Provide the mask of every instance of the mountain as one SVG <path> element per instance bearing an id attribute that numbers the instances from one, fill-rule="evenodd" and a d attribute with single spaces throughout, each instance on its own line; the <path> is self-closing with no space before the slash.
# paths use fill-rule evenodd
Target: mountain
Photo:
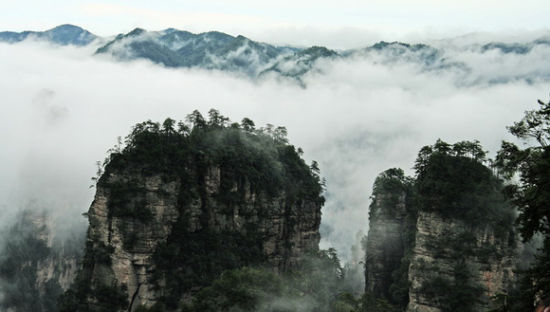
<path id="1" fill-rule="evenodd" d="M 175 311 L 185 299 L 220 276 L 222 272 L 247 266 L 266 267 L 272 272 L 283 273 L 298 265 L 301 257 L 318 251 L 321 210 L 324 200 L 318 174 L 301 159 L 297 150 L 286 142 L 284 128 L 255 130 L 252 121 L 245 119 L 242 124 L 227 124 L 228 119 L 211 110 L 209 122 L 205 122 L 200 114 L 193 113 L 193 128 L 179 127 L 179 131 L 173 129 L 174 121 L 170 119 L 161 124 L 146 122 L 136 125 L 126 148 L 110 155 L 110 160 L 97 184 L 97 191 L 88 213 L 89 227 L 83 265 L 72 288 L 62 297 L 60 311 L 127 311 L 162 306 L 168 311 Z"/>
<path id="2" fill-rule="evenodd" d="M 366 292 L 397 306 L 400 310 L 425 312 L 466 311 L 477 312 L 495 308 L 494 296 L 507 295 L 513 290 L 520 249 L 519 238 L 514 228 L 515 210 L 504 198 L 502 182 L 483 164 L 484 152 L 476 142 L 459 142 L 453 146 L 439 140 L 435 145 L 423 147 L 416 164 L 417 178 L 406 178 L 401 169 L 390 169 L 382 173 L 375 181 L 369 216 L 369 230 L 366 246 L 365 272 Z"/>
<path id="3" fill-rule="evenodd" d="M 323 58 L 331 60 L 341 56 L 336 51 L 330 50 L 324 47 L 315 46 L 303 50 L 297 51 L 294 53 L 283 57 L 276 61 L 268 68 L 260 72 L 260 76 L 271 74 L 277 74 L 286 77 L 294 78 L 300 81 L 300 76 L 301 77 L 313 69 L 316 61 Z"/>
<path id="4" fill-rule="evenodd" d="M 220 32 L 210 32 L 197 34 L 171 29 L 155 32 L 149 32 L 138 28 L 126 34 L 122 34 L 98 49 L 95 54 L 109 54 L 120 60 L 145 59 L 169 67 L 197 67 L 207 69 L 214 69 L 240 73 L 254 77 L 275 60 L 285 55 L 292 53 L 295 49 L 287 47 L 280 47 L 253 41 L 243 36 L 234 37 Z"/>
<path id="5" fill-rule="evenodd" d="M 486 44 L 482 45 L 480 49 L 483 53 L 491 51 L 497 51 L 506 54 L 526 54 L 533 50 L 534 48 L 542 46 L 550 46 L 550 39 L 538 39 L 531 42 L 525 43 L 511 43 L 493 42 Z"/>
<path id="6" fill-rule="evenodd" d="M 404 62 L 409 62 L 420 63 L 426 66 L 434 66 L 435 64 L 443 62 L 443 52 L 426 44 L 410 44 L 398 42 L 390 42 L 381 41 L 371 46 L 354 52 L 372 56 L 383 56 L 385 62 L 395 62 L 399 61 Z"/>
<path id="7" fill-rule="evenodd" d="M 431 45 L 419 43 L 391 42 L 381 41 L 365 48 L 336 51 L 322 46 L 302 47 L 281 46 L 255 41 L 240 35 L 235 36 L 215 31 L 195 34 L 190 32 L 170 28 L 160 31 L 148 31 L 140 28 L 109 38 L 98 37 L 79 27 L 70 25 L 62 25 L 43 32 L 26 31 L 22 32 L 0 32 L 0 41 L 15 43 L 31 38 L 48 41 L 55 44 L 85 46 L 95 41 L 102 46 L 95 50 L 95 55 L 107 55 L 118 61 L 146 60 L 169 68 L 193 68 L 222 71 L 256 80 L 272 77 L 294 81 L 303 87 L 306 87 L 305 79 L 308 74 L 322 75 L 326 70 L 326 63 L 365 61 L 375 65 L 381 65 L 388 68 L 405 67 L 420 74 L 445 75 L 453 79 L 458 87 L 478 85 L 503 84 L 516 81 L 531 83 L 550 80 L 550 66 L 539 65 L 550 53 L 550 40 L 548 36 L 526 42 L 483 42 L 460 44 L 459 40 L 448 39 L 435 42 Z"/>
<path id="8" fill-rule="evenodd" d="M 11 43 L 15 43 L 23 41 L 27 39 L 32 39 L 48 41 L 55 44 L 64 45 L 86 46 L 98 38 L 98 37 L 88 31 L 77 26 L 65 24 L 66 25 L 61 25 L 46 31 L 41 32 L 35 31 L 11 32 L 8 31 L 4 32 L 0 32 L 0 41 Z"/>

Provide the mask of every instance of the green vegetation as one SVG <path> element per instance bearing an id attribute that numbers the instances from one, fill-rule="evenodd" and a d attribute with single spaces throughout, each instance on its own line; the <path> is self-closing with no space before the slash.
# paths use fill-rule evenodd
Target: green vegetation
<path id="1" fill-rule="evenodd" d="M 95 267 L 109 265 L 111 260 L 109 255 L 113 252 L 112 247 L 99 244 L 95 247 L 91 241 L 87 241 L 85 252 L 82 262 L 82 266 L 69 290 L 62 294 L 58 299 L 58 307 L 60 312 L 110 312 L 122 309 L 126 309 L 128 305 L 126 285 L 105 284 L 96 280 L 92 280 L 92 274 Z M 91 298 L 95 303 L 92 308 L 88 303 Z"/>
<path id="2" fill-rule="evenodd" d="M 422 148 L 418 156 L 415 166 L 417 177 L 416 186 L 418 194 L 420 209 L 424 211 L 434 211 L 445 217 L 458 218 L 470 224 L 479 225 L 486 224 L 497 225 L 501 223 L 504 228 L 509 229 L 514 217 L 510 208 L 501 192 L 502 187 L 502 181 L 494 175 L 492 171 L 483 164 L 485 160 L 485 154 L 478 142 L 459 142 L 453 145 L 439 140 L 432 146 L 426 146 Z"/>
<path id="3" fill-rule="evenodd" d="M 478 311 L 477 304 L 482 303 L 481 299 L 484 289 L 482 285 L 473 281 L 474 274 L 472 270 L 464 259 L 460 259 L 453 264 L 452 271 L 452 278 L 448 278 L 443 275 L 435 274 L 428 280 L 421 285 L 421 291 L 428 299 L 437 304 L 443 312 L 452 312 L 456 311 L 467 312 L 473 312 Z"/>
<path id="4" fill-rule="evenodd" d="M 347 292 L 345 273 L 341 267 L 338 257 L 333 249 L 330 249 L 302 258 L 297 267 L 282 274 L 277 274 L 271 269 L 256 267 L 244 267 L 240 269 L 225 271 L 210 285 L 204 288 L 187 302 L 183 303 L 180 308 L 182 312 L 201 311 L 228 311 L 289 312 L 298 311 L 311 312 L 315 311 L 320 312 L 384 312 L 395 311 L 393 307 L 384 301 L 367 296 L 358 298 Z"/>
<path id="5" fill-rule="evenodd" d="M 3 295 L 0 302 L 0 306 L 2 310 L 14 309 L 16 311 L 56 311 L 50 305 L 43 301 L 44 298 L 40 295 L 36 285 L 35 286 L 38 263 L 49 256 L 51 251 L 44 241 L 37 238 L 32 222 L 28 222 L 23 218 L 20 223 L 16 224 L 10 231 L 8 237 L 14 238 L 8 241 L 0 254 L 0 278 L 2 281 L 1 288 Z M 59 285 L 53 285 L 52 293 L 58 292 Z"/>
<path id="6" fill-rule="evenodd" d="M 404 310 L 408 304 L 410 284 L 408 278 L 412 254 L 416 238 L 417 213 L 422 212 L 434 213 L 442 218 L 451 222 L 452 227 L 445 229 L 436 237 L 431 237 L 425 242 L 425 246 L 435 258 L 435 263 L 415 263 L 415 269 L 426 276 L 417 291 L 444 311 L 476 311 L 484 300 L 484 289 L 474 273 L 481 269 L 470 264 L 475 260 L 483 265 L 501 260 L 504 255 L 499 253 L 497 246 L 490 244 L 482 244 L 478 246 L 476 231 L 490 230 L 495 236 L 498 242 L 504 242 L 503 249 L 515 246 L 515 233 L 513 224 L 515 216 L 514 210 L 502 193 L 503 183 L 486 164 L 486 155 L 478 141 L 463 141 L 452 145 L 439 139 L 434 145 L 422 147 L 415 164 L 416 175 L 415 179 L 406 177 L 401 169 L 390 169 L 382 173 L 375 181 L 373 191 L 373 203 L 370 210 L 371 223 L 381 217 L 400 220 L 400 241 L 385 247 L 384 253 L 397 254 L 401 253 L 401 263 L 392 263 L 388 259 L 384 262 L 386 286 L 382 287 L 384 291 L 370 295 L 380 299 L 385 299 L 399 310 Z M 394 251 L 399 247 L 402 251 Z"/>
<path id="7" fill-rule="evenodd" d="M 482 268 L 473 268 L 469 260 L 475 258 L 482 263 L 488 263 L 501 259 L 503 255 L 498 254 L 496 246 L 490 244 L 478 246 L 475 231 L 488 228 L 494 233 L 497 239 L 513 245 L 515 236 L 513 223 L 515 217 L 513 208 L 502 194 L 503 183 L 485 164 L 485 154 L 478 141 L 471 142 L 465 141 L 452 145 L 439 140 L 432 146 L 423 147 L 418 156 L 415 166 L 417 177 L 415 185 L 417 196 L 419 211 L 435 212 L 444 218 L 462 222 L 463 227 L 457 225 L 455 229 L 448 229 L 437 237 L 432 237 L 427 246 L 437 258 L 445 259 L 452 265 L 453 275 L 449 278 L 435 274 L 423 283 L 420 291 L 436 303 L 444 311 L 476 311 L 476 305 L 482 302 L 483 286 L 475 281 L 473 272 Z M 428 271 L 439 270 L 436 263 Z"/>
<path id="8" fill-rule="evenodd" d="M 378 176 L 375 181 L 373 186 L 372 203 L 377 202 L 382 208 L 380 212 L 386 216 L 394 218 L 398 216 L 399 213 L 403 213 L 406 211 L 400 211 L 396 210 L 401 196 L 404 195 L 407 200 L 414 194 L 412 188 L 414 181 L 412 178 L 405 176 L 403 170 L 398 168 L 393 168 L 385 171 Z M 373 220 L 376 218 L 375 207 L 371 204 L 369 211 L 369 220 Z"/>
<path id="9" fill-rule="evenodd" d="M 97 185 L 109 193 L 107 205 L 109 218 L 117 217 L 127 221 L 146 223 L 151 221 L 154 212 L 145 206 L 147 193 L 143 180 L 127 180 L 136 176 L 160 176 L 164 182 L 177 182 L 177 205 L 179 216 L 167 241 L 158 245 L 153 256 L 156 269 L 152 281 L 164 290 L 156 309 L 174 310 L 178 307 L 183 295 L 209 285 L 225 271 L 248 266 L 254 267 L 262 265 L 266 259 L 263 249 L 264 237 L 259 226 L 271 215 L 275 199 L 283 204 L 283 213 L 288 219 L 283 230 L 288 250 L 292 244 L 287 238 L 293 231 L 293 215 L 306 204 L 313 204 L 320 207 L 324 203 L 323 184 L 320 179 L 318 166 L 314 161 L 310 167 L 302 160 L 300 150 L 288 144 L 285 128 L 268 125 L 264 128 L 256 129 L 254 122 L 246 117 L 241 123 L 232 123 L 217 111 L 211 109 L 207 120 L 197 110 L 187 116 L 186 122 L 178 122 L 168 118 L 161 124 L 149 121 L 137 124 L 126 138 L 124 148 L 118 146 L 113 149 L 104 164 L 103 174 L 97 179 Z M 99 303 L 118 302 L 116 308 L 124 306 L 124 301 L 107 297 L 99 289 L 105 285 L 89 285 L 93 267 L 109 261 L 110 246 L 101 246 L 96 243 L 89 246 L 86 252 L 84 267 L 72 288 L 60 301 L 66 307 L 63 311 L 84 311 L 82 305 L 94 297 Z M 243 224 L 240 231 L 210 225 L 213 209 L 232 217 L 237 208 L 241 217 L 253 220 Z M 124 248 L 131 250 L 136 239 L 135 230 L 119 222 L 118 226 L 128 239 L 124 241 Z M 210 186 L 219 175 L 219 187 L 214 188 Z M 197 217 L 191 213 L 198 209 L 200 213 L 197 226 Z M 250 195 L 258 199 L 250 206 Z"/>
<path id="10" fill-rule="evenodd" d="M 392 304 L 396 308 L 405 309 L 409 300 L 409 290 L 410 284 L 408 280 L 408 275 L 411 255 L 414 244 L 416 227 L 416 217 L 417 213 L 415 204 L 414 179 L 405 176 L 403 170 L 398 168 L 393 168 L 385 171 L 377 177 L 373 186 L 372 202 L 369 211 L 369 218 L 370 222 L 374 222 L 383 215 L 385 218 L 401 220 L 403 226 L 399 244 L 386 246 L 385 252 L 389 252 L 400 256 L 400 259 L 393 261 L 386 260 L 383 267 L 388 270 L 384 274 L 384 280 L 387 284 L 381 288 L 381 293 L 373 294 L 368 294 L 369 298 L 378 298 L 378 305 L 382 306 Z M 379 300 L 384 298 L 387 302 Z"/>
<path id="11" fill-rule="evenodd" d="M 47 229 L 37 227 L 24 211 L 18 218 L 17 223 L 8 230 L 6 234 L 7 241 L 0 252 L 0 291 L 2 295 L 0 299 L 0 310 L 6 310 L 18 312 L 34 311 L 39 312 L 57 312 L 56 298 L 62 293 L 61 287 L 55 278 L 48 280 L 41 288 L 37 283 L 37 275 L 42 263 L 50 258 L 56 257 L 69 256 L 68 254 L 58 254 L 58 251 L 48 247 L 45 241 L 38 236 Z M 53 274 L 60 274 L 55 267 Z"/>
<path id="12" fill-rule="evenodd" d="M 546 299 L 550 297 L 550 204 L 550 148 L 548 144 L 550 139 L 550 102 L 546 103 L 539 100 L 540 108 L 537 110 L 527 111 L 523 119 L 507 129 L 519 139 L 528 144 L 524 149 L 510 142 L 503 142 L 496 159 L 496 165 L 504 176 L 510 178 L 517 174 L 519 178 L 519 183 L 512 183 L 506 187 L 506 193 L 510 199 L 519 209 L 518 225 L 524 241 L 529 241 L 536 235 L 542 235 L 544 243 L 532 267 L 528 270 L 522 272 L 521 283 L 510 296 L 510 301 L 522 303 L 507 306 L 508 311 L 525 311 L 532 308 L 532 304 L 536 297 Z"/>

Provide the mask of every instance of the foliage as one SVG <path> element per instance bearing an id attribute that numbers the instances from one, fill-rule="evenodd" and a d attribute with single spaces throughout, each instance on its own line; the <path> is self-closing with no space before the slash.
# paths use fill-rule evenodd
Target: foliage
<path id="1" fill-rule="evenodd" d="M 334 249 L 328 249 L 302 258 L 297 266 L 284 274 L 277 274 L 271 269 L 259 267 L 247 267 L 225 271 L 208 286 L 199 291 L 192 299 L 181 306 L 181 311 L 238 311 L 281 312 L 286 311 L 353 312 L 363 311 L 363 300 L 343 291 L 344 275 L 338 258 Z M 378 310 L 368 310 L 373 312 Z"/>
<path id="2" fill-rule="evenodd" d="M 257 308 L 265 302 L 270 301 L 273 296 L 283 296 L 283 282 L 280 276 L 266 269 L 245 268 L 225 271 L 209 286 L 201 290 L 195 297 L 192 304 L 183 307 L 183 311 L 227 311 L 231 309 L 245 311 L 257 311 Z"/>
<path id="3" fill-rule="evenodd" d="M 550 103 L 539 102 L 541 106 L 539 110 L 526 112 L 524 118 L 508 128 L 512 134 L 528 143 L 534 141 L 539 144 L 522 149 L 512 143 L 503 142 L 502 147 L 498 153 L 496 163 L 502 173 L 510 178 L 515 172 L 519 173 L 520 184 L 511 184 L 507 189 L 508 194 L 512 200 L 520 209 L 519 222 L 523 237 L 528 241 L 535 233 L 540 232 L 546 235 L 550 234 L 550 208 L 547 204 L 550 200 L 550 175 L 550 148 L 547 144 L 550 136 Z"/>
<path id="4" fill-rule="evenodd" d="M 187 117 L 187 123 L 179 122 L 176 130 L 174 120 L 168 118 L 162 125 L 149 121 L 137 124 L 125 140 L 126 146 L 118 152 L 114 149 L 105 162 L 105 172 L 99 180 L 99 184 L 112 186 L 108 179 L 112 173 L 138 167 L 145 175 L 160 174 L 166 179 L 177 178 L 195 188 L 201 184 L 201 180 L 209 167 L 219 167 L 221 172 L 221 188 L 219 194 L 221 200 L 238 203 L 242 198 L 246 183 L 253 192 L 259 193 L 264 192 L 272 196 L 278 195 L 283 191 L 293 198 L 301 198 L 323 203 L 322 187 L 319 175 L 314 166 L 307 166 L 293 146 L 288 144 L 284 127 L 275 128 L 271 125 L 258 130 L 254 129 L 254 123 L 248 118 L 243 119 L 242 126 L 237 123 L 230 124 L 228 119 L 215 110 L 209 110 L 210 119 L 206 121 L 199 112 L 195 111 Z M 124 182 L 128 198 L 135 192 L 139 194 L 139 186 Z M 234 190 L 235 183 L 239 193 L 234 195 Z M 118 201 L 112 205 L 116 211 Z M 130 216 L 133 214 L 124 212 L 120 214 Z"/>
<path id="5" fill-rule="evenodd" d="M 491 225 L 498 228 L 497 232 L 503 237 L 509 233 L 514 219 L 514 210 L 507 202 L 501 192 L 503 187 L 501 180 L 493 174 L 492 170 L 486 167 L 483 163 L 485 159 L 485 153 L 477 141 L 472 142 L 464 141 L 452 145 L 439 140 L 432 146 L 426 146 L 422 148 L 418 156 L 415 167 L 417 176 L 416 183 L 416 189 L 419 201 L 419 209 L 426 211 L 434 211 L 445 217 L 450 217 L 462 220 L 469 224 L 478 225 Z"/>
<path id="6" fill-rule="evenodd" d="M 373 203 L 370 210 L 370 221 L 382 216 L 400 220 L 402 251 L 401 263 L 385 263 L 385 280 L 389 284 L 384 289 L 385 293 L 366 294 L 377 300 L 386 299 L 380 305 L 380 309 L 396 309 L 404 310 L 408 304 L 410 284 L 408 279 L 410 262 L 416 237 L 416 221 L 418 211 L 434 213 L 445 219 L 454 220 L 459 224 L 456 228 L 444 230 L 438 237 L 433 237 L 426 241 L 426 247 L 435 258 L 435 264 L 419 263 L 418 269 L 428 276 L 417 291 L 445 311 L 474 311 L 483 299 L 484 289 L 472 272 L 480 268 L 473 268 L 469 263 L 472 258 L 484 264 L 503 258 L 494 245 L 488 244 L 477 246 L 476 230 L 490 229 L 495 235 L 497 240 L 506 244 L 503 248 L 515 246 L 515 233 L 513 225 L 515 212 L 502 193 L 503 183 L 486 164 L 491 164 L 478 141 L 464 141 L 452 144 L 439 140 L 434 145 L 422 147 L 415 164 L 416 179 L 406 178 L 401 169 L 391 169 L 384 172 L 376 179 L 373 190 Z M 439 269 L 439 259 L 448 263 L 445 270 Z M 390 307 L 384 308 L 384 303 Z"/>
<path id="7" fill-rule="evenodd" d="M 544 246 L 529 274 L 535 287 L 534 292 L 546 298 L 550 295 L 550 207 L 550 174 L 550 148 L 548 144 L 550 137 L 550 102 L 546 103 L 539 100 L 540 109 L 525 112 L 524 118 L 507 129 L 514 135 L 529 146 L 521 148 L 511 142 L 503 142 L 502 147 L 497 156 L 496 161 L 497 166 L 505 176 L 511 178 L 516 174 L 520 175 L 518 183 L 510 183 L 506 189 L 506 193 L 512 201 L 519 209 L 518 223 L 522 236 L 525 241 L 532 239 L 535 234 L 540 233 L 544 236 Z M 529 293 L 530 286 L 520 292 Z"/>
<path id="8" fill-rule="evenodd" d="M 145 223 L 152 218 L 152 212 L 145 206 L 144 189 L 131 181 L 125 181 L 123 182 L 120 181 L 116 182 L 110 183 L 109 188 L 108 207 L 109 217 L 131 217 Z"/>
<path id="9" fill-rule="evenodd" d="M 324 201 L 322 195 L 323 187 L 317 162 L 308 167 L 296 148 L 288 143 L 286 128 L 269 125 L 257 130 L 253 121 L 245 117 L 241 123 L 231 123 L 229 119 L 212 108 L 206 120 L 197 110 L 188 115 L 184 123 L 167 118 L 162 124 L 150 121 L 136 124 L 124 141 L 125 147 L 116 146 L 104 162 L 103 174 L 97 180 L 97 185 L 108 192 L 108 218 L 116 217 L 128 221 L 147 223 L 154 217 L 154 212 L 146 204 L 147 193 L 143 180 L 131 180 L 132 176 L 160 176 L 164 182 L 177 181 L 177 205 L 179 215 L 167 240 L 157 245 L 153 258 L 156 270 L 153 274 L 153 282 L 163 289 L 158 308 L 172 310 L 178 307 L 183 294 L 211 284 L 222 272 L 248 266 L 257 266 L 266 261 L 262 244 L 264 240 L 259 228 L 271 207 L 267 204 L 277 199 L 284 203 L 285 214 L 289 214 L 292 207 L 300 207 L 306 202 L 322 205 Z M 86 311 L 82 306 L 89 298 L 98 297 L 100 302 L 105 299 L 98 291 L 99 285 L 87 286 L 94 266 L 109 261 L 109 246 L 101 246 L 96 243 L 87 250 L 84 268 L 80 273 L 75 284 L 62 301 L 67 303 L 68 308 L 62 311 Z M 243 231 L 231 231 L 209 225 L 212 205 L 230 217 L 238 207 L 240 216 L 254 215 L 257 221 L 243 224 Z M 129 229 L 121 228 L 127 238 L 124 242 L 124 248 L 132 248 L 136 236 Z M 212 175 L 219 176 L 219 189 L 214 190 L 207 184 Z M 246 197 L 251 194 L 260 200 L 252 207 L 246 204 Z M 285 235 L 289 235 L 292 230 L 292 222 L 285 222 Z M 191 213 L 199 209 L 198 226 L 196 216 Z M 125 226 L 122 221 L 117 226 Z"/>
<path id="10" fill-rule="evenodd" d="M 41 291 L 37 283 L 37 274 L 42 262 L 53 256 L 55 252 L 48 246 L 44 240 L 39 237 L 37 233 L 45 229 L 39 228 L 24 213 L 12 228 L 6 234 L 7 241 L 0 252 L 0 290 L 2 294 L 0 298 L 0 310 L 7 310 L 17 312 L 35 311 L 38 312 L 56 312 L 57 308 L 55 303 L 55 299 L 62 291 L 58 282 L 53 279 L 47 281 Z"/>
<path id="11" fill-rule="evenodd" d="M 474 275 L 464 259 L 462 259 L 454 263 L 452 279 L 441 275 L 435 275 L 422 283 L 420 290 L 427 298 L 434 302 L 441 308 L 442 312 L 452 312 L 456 311 L 467 312 L 472 312 L 477 311 L 476 304 L 482 303 L 480 299 L 483 293 L 484 289 L 482 285 L 473 281 L 472 278 Z"/>
<path id="12" fill-rule="evenodd" d="M 86 247 L 81 266 L 73 283 L 69 289 L 58 298 L 58 306 L 60 312 L 110 312 L 122 309 L 126 309 L 128 305 L 126 286 L 115 283 L 109 284 L 102 283 L 97 280 L 92 280 L 92 274 L 96 266 L 101 266 L 110 265 L 110 255 L 113 251 L 113 247 L 98 243 L 95 247 L 93 242 L 88 240 L 86 243 Z M 88 301 L 90 298 L 95 302 L 92 308 Z"/>
<path id="13" fill-rule="evenodd" d="M 378 303 L 371 303 L 374 305 L 380 305 L 383 311 L 385 304 L 392 304 L 394 308 L 399 307 L 403 309 L 407 306 L 409 299 L 408 293 L 410 285 L 408 279 L 408 273 L 411 255 L 414 244 L 416 227 L 416 211 L 414 185 L 414 179 L 405 176 L 403 170 L 398 168 L 393 168 L 385 171 L 377 177 L 373 186 L 372 202 L 369 211 L 369 218 L 370 222 L 374 222 L 383 215 L 385 218 L 402 220 L 402 229 L 400 243 L 394 247 L 401 248 L 401 259 L 397 261 L 388 261 L 383 265 L 387 272 L 384 272 L 384 283 L 387 283 L 386 287 L 382 287 L 381 293 L 370 294 L 368 295 L 379 300 L 385 299 Z"/>
<path id="14" fill-rule="evenodd" d="M 220 232 L 205 230 L 190 233 L 184 225 L 176 224 L 172 233 L 167 243 L 159 245 L 153 257 L 157 267 L 154 278 L 158 279 L 163 278 L 167 281 L 164 291 L 165 295 L 162 300 L 170 309 L 177 306 L 182 294 L 194 287 L 206 286 L 222 272 L 227 269 L 233 269 L 248 265 L 261 264 L 265 259 L 261 245 L 260 237 L 251 231 L 246 235 L 230 232 Z"/>
<path id="15" fill-rule="evenodd" d="M 399 168 L 393 168 L 385 171 L 376 177 L 373 187 L 372 198 L 372 203 L 369 210 L 369 220 L 374 220 L 376 216 L 375 212 L 377 212 L 374 203 L 376 203 L 380 206 L 383 207 L 380 213 L 392 217 L 397 217 L 397 213 L 396 208 L 401 195 L 411 195 L 413 182 L 411 178 L 405 176 L 403 170 Z"/>

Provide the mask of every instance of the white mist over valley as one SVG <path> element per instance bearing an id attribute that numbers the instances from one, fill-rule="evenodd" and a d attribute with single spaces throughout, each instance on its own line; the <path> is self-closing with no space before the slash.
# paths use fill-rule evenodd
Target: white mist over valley
<path id="1" fill-rule="evenodd" d="M 249 117 L 259 126 L 270 124 L 287 127 L 290 144 L 303 148 L 306 161 L 318 160 L 322 178 L 326 178 L 326 203 L 322 210 L 321 248 L 335 247 L 343 261 L 352 261 L 350 248 L 368 229 L 368 211 L 373 182 L 377 175 L 388 168 L 401 167 L 410 176 L 417 152 L 422 146 L 432 144 L 439 138 L 449 142 L 478 139 L 491 155 L 498 150 L 503 139 L 511 139 L 506 130 L 526 110 L 535 108 L 537 99 L 547 100 L 550 83 L 549 44 L 533 43 L 534 39 L 516 43 L 530 48 L 519 53 L 495 49 L 483 51 L 480 47 L 491 42 L 491 37 L 478 36 L 433 42 L 448 66 L 434 65 L 418 59 L 424 56 L 410 52 L 394 55 L 392 50 L 365 55 L 360 52 L 342 58 L 320 58 L 311 62 L 311 68 L 297 79 L 270 75 L 257 79 L 218 69 L 186 68 L 168 68 L 145 59 L 121 60 L 108 55 L 94 55 L 98 43 L 83 47 L 59 46 L 42 41 L 28 40 L 14 44 L 0 43 L 0 91 L 2 95 L 0 171 L 0 229 L 6 229 L 16 212 L 27 208 L 52 211 L 52 218 L 59 235 L 70 233 L 75 229 L 82 235 L 87 227 L 86 219 L 80 215 L 87 211 L 93 199 L 92 177 L 97 173 L 96 161 L 103 161 L 109 148 L 117 143 L 117 138 L 126 136 L 134 124 L 146 120 L 161 121 L 168 117 L 181 121 L 196 108 L 205 115 L 213 107 L 234 121 Z"/>

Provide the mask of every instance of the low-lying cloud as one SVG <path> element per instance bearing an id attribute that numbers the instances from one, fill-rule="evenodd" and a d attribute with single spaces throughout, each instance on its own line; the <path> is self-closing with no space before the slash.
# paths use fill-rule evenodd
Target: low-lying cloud
<path id="1" fill-rule="evenodd" d="M 402 167 L 409 175 L 418 150 L 424 145 L 433 144 L 437 138 L 450 141 L 479 139 L 486 149 L 496 152 L 502 139 L 508 138 L 505 127 L 522 116 L 523 111 L 535 107 L 537 98 L 546 99 L 550 86 L 545 80 L 511 82 L 495 84 L 457 84 L 457 79 L 464 79 L 455 71 L 422 72 L 416 64 L 400 63 L 390 65 L 359 58 L 317 63 L 318 69 L 302 78 L 308 88 L 302 88 L 292 81 L 269 79 L 258 82 L 238 78 L 222 72 L 184 69 L 168 69 L 143 61 L 117 63 L 107 59 L 92 56 L 93 48 L 51 47 L 43 43 L 26 42 L 16 45 L 0 44 L 1 133 L 0 173 L 0 228 L 6 228 L 9 216 L 31 204 L 54 211 L 59 224 L 73 224 L 84 228 L 87 222 L 79 215 L 88 209 L 94 190 L 89 188 L 90 178 L 96 173 L 95 161 L 104 159 L 106 150 L 115 144 L 118 136 L 125 136 L 133 124 L 149 119 L 160 121 L 167 117 L 182 119 L 196 108 L 205 113 L 213 107 L 236 122 L 247 116 L 260 125 L 270 124 L 287 126 L 291 143 L 303 148 L 307 161 L 318 160 L 322 174 L 327 180 L 327 202 L 323 210 L 322 248 L 334 246 L 343 259 L 351 259 L 350 247 L 356 242 L 357 231 L 368 231 L 368 213 L 372 184 L 377 174 L 391 167 Z M 480 72 L 506 68 L 502 75 L 514 75 L 533 65 L 521 61 L 521 55 L 501 56 L 491 64 L 477 63 Z M 465 54 L 456 57 L 465 59 L 478 57 Z"/>

